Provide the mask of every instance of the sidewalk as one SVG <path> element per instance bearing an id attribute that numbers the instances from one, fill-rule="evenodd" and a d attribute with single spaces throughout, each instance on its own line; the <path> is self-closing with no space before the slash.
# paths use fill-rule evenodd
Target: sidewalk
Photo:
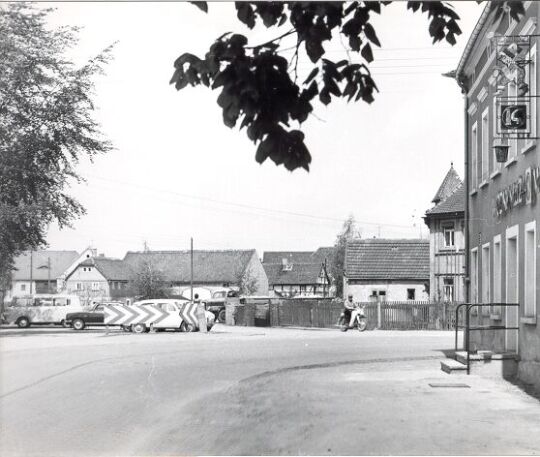
<path id="1" fill-rule="evenodd" d="M 165 453 L 230 454 L 284 454 L 293 449 L 295 455 L 395 455 L 471 455 L 538 455 L 540 451 L 540 403 L 509 383 L 485 379 L 475 376 L 447 375 L 437 370 L 429 360 L 387 363 L 370 363 L 329 368 L 290 371 L 249 379 L 214 400 L 210 409 L 195 403 L 187 416 L 191 419 L 175 428 L 184 431 L 180 450 L 164 435 L 160 450 Z M 190 424 L 211 424 L 211 435 L 198 429 L 196 441 L 190 438 Z M 248 426 L 249 434 L 241 433 Z M 230 439 L 243 435 L 241 440 Z"/>

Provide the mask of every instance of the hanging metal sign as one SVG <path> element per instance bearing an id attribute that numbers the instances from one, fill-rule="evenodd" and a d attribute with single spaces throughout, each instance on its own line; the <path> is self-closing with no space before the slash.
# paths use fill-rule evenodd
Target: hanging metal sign
<path id="1" fill-rule="evenodd" d="M 501 104 L 501 130 L 514 131 L 522 131 L 526 130 L 527 126 L 527 105 L 523 104 Z"/>
<path id="2" fill-rule="evenodd" d="M 531 48 L 531 41 L 530 36 L 516 35 L 518 36 L 501 36 L 494 38 L 495 42 L 496 58 L 496 68 L 495 72 L 497 79 L 497 86 L 499 90 L 504 89 L 511 83 L 516 85 L 517 91 L 516 95 L 522 97 L 529 93 L 530 82 L 525 68 L 529 65 L 530 61 L 527 57 Z"/>
<path id="3" fill-rule="evenodd" d="M 492 39 L 492 45 L 495 52 L 495 67 L 494 74 L 496 78 L 496 92 L 495 97 L 496 109 L 495 138 L 506 139 L 537 138 L 536 129 L 533 124 L 537 100 L 538 96 L 530 91 L 531 79 L 537 76 L 531 74 L 531 62 L 530 58 L 532 35 L 513 35 L 511 36 L 497 36 Z"/>
<path id="4" fill-rule="evenodd" d="M 512 137 L 529 137 L 531 133 L 531 99 L 528 97 L 496 97 L 497 117 L 496 130 L 497 136 Z"/>

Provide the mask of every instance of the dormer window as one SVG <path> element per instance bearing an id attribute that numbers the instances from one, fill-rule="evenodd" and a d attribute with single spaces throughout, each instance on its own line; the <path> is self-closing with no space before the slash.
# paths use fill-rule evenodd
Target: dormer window
<path id="1" fill-rule="evenodd" d="M 293 266 L 293 265 L 289 263 L 287 258 L 283 258 L 282 261 L 282 271 L 291 271 Z"/>

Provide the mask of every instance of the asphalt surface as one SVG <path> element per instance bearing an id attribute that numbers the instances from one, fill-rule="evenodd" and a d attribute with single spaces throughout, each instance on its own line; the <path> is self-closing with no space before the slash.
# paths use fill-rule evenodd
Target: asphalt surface
<path id="1" fill-rule="evenodd" d="M 0 329 L 0 452 L 1 456 L 246 455 L 349 455 L 369 454 L 480 455 L 540 454 L 540 402 L 504 381 L 483 379 L 477 376 L 447 375 L 440 371 L 439 362 L 453 346 L 452 332 L 342 332 L 331 330 L 244 328 L 216 325 L 209 334 L 169 332 L 137 335 L 100 329 L 77 332 L 67 329 Z M 450 387 L 431 387 L 435 383 L 450 383 Z"/>

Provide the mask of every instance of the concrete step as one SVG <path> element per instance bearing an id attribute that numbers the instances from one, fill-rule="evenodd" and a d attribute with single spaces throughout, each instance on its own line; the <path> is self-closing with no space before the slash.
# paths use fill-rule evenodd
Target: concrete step
<path id="1" fill-rule="evenodd" d="M 449 374 L 452 374 L 452 372 L 457 372 L 466 371 L 466 365 L 455 360 L 451 359 L 446 359 L 442 361 L 441 362 L 441 370 Z"/>
<path id="2" fill-rule="evenodd" d="M 519 356 L 515 353 L 494 353 L 491 351 L 477 351 L 477 353 L 472 353 L 468 356 L 471 363 L 496 360 L 503 360 L 512 359 L 517 360 Z M 467 363 L 467 351 L 459 351 L 455 353 L 455 357 L 457 361 L 463 364 Z"/>

